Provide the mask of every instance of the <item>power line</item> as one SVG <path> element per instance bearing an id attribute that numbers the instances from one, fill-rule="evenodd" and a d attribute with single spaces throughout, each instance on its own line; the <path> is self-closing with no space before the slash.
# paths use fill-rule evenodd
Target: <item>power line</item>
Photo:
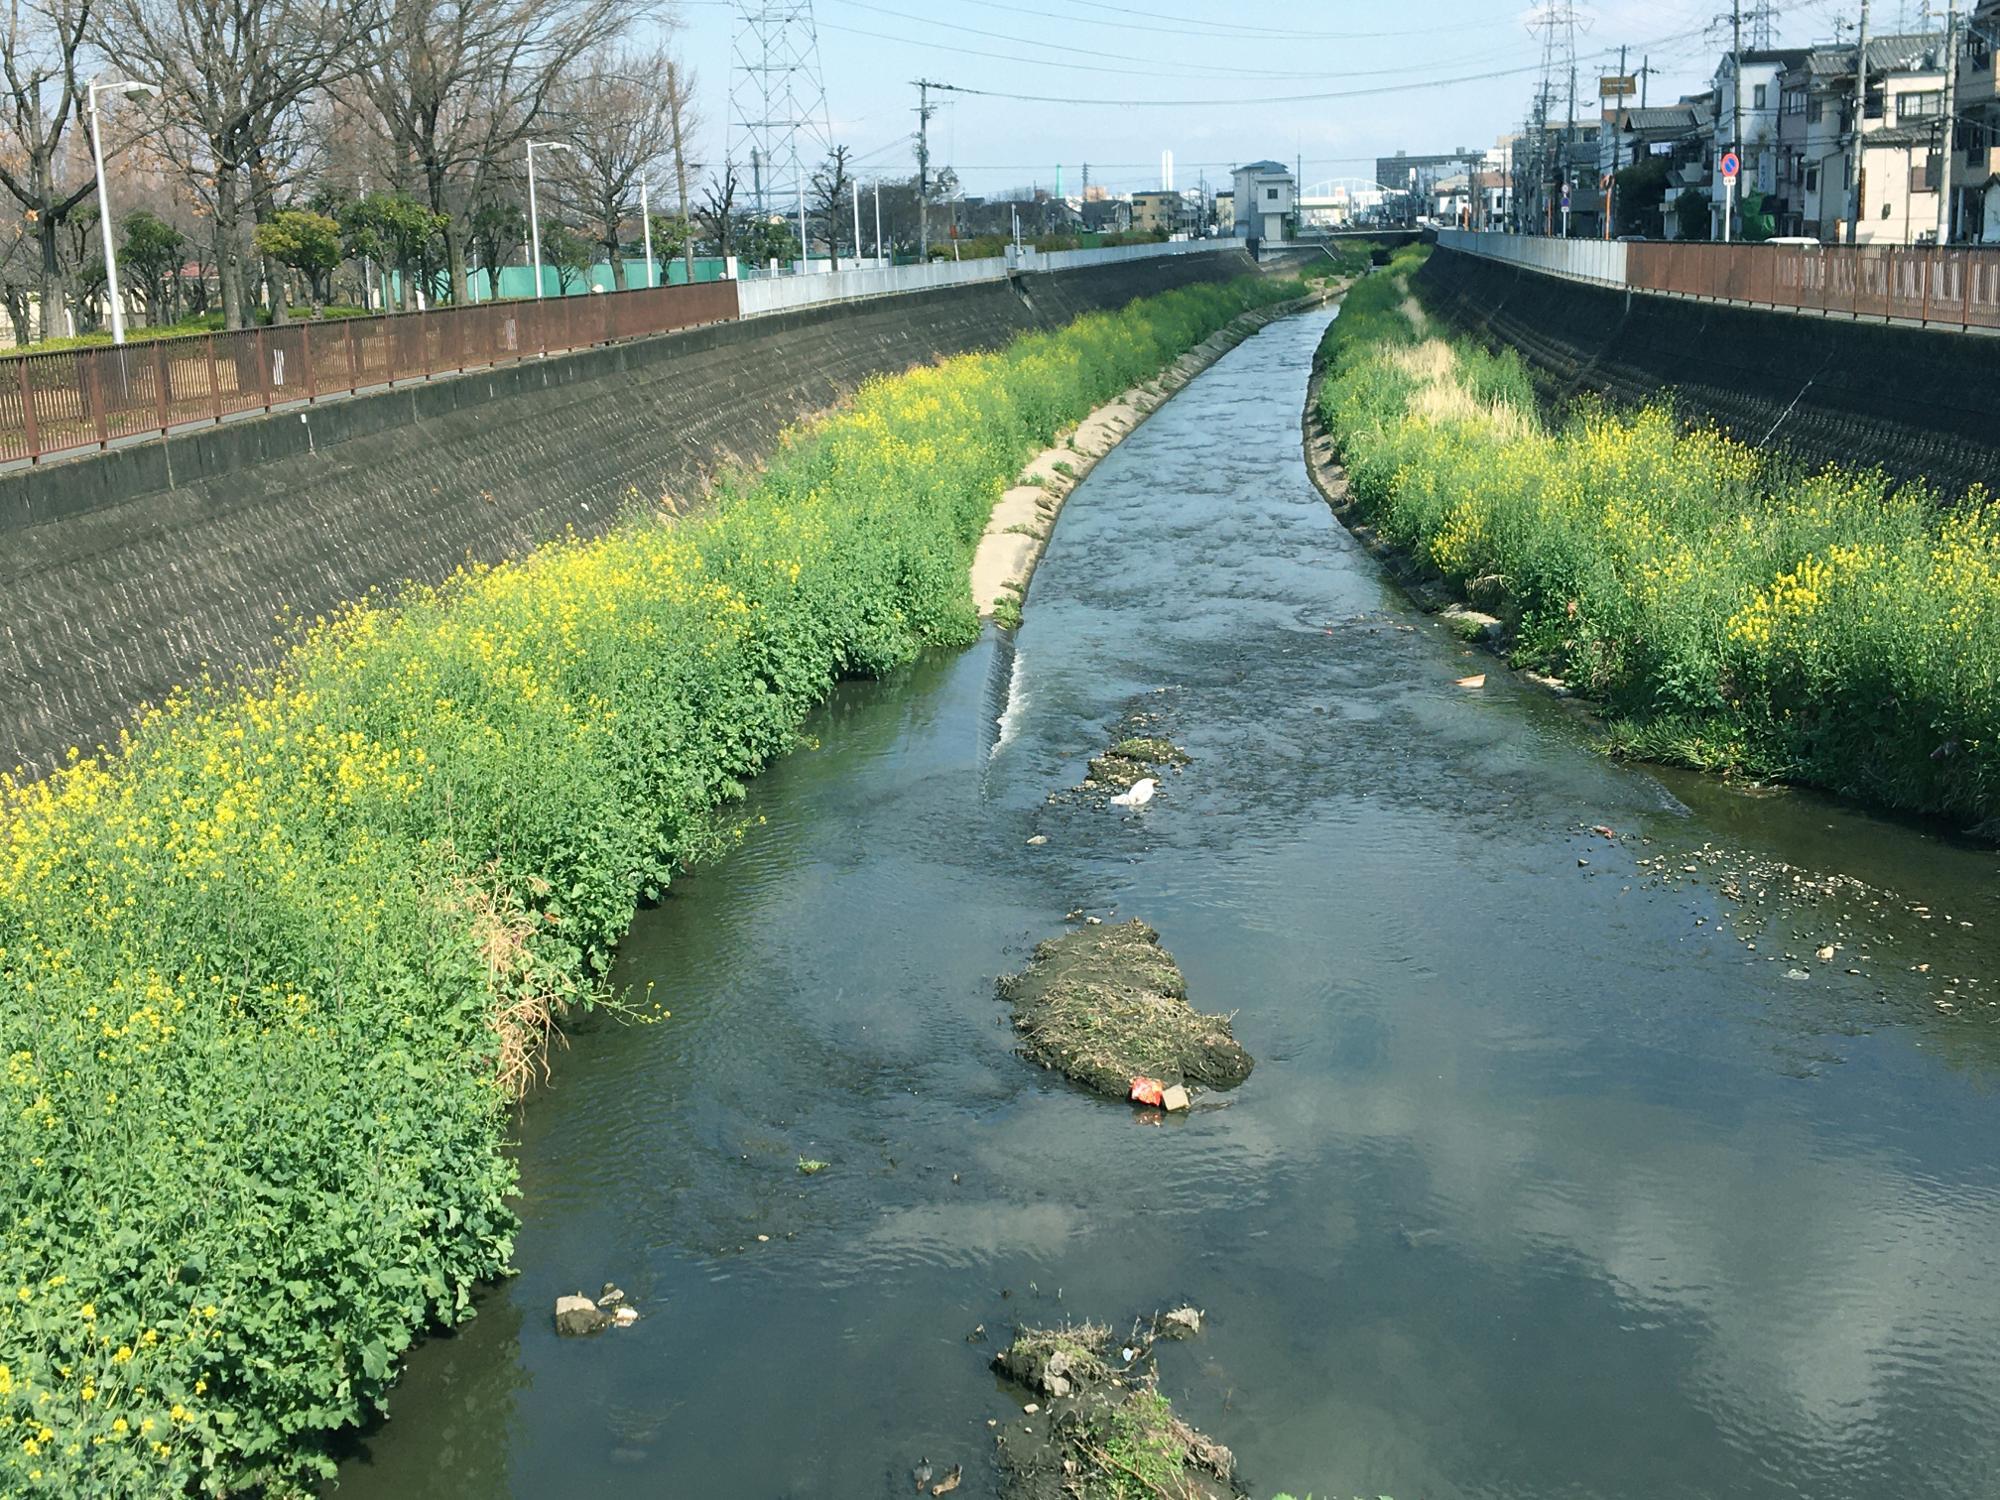
<path id="1" fill-rule="evenodd" d="M 982 29 L 873 3 L 869 0 L 835 0 L 840 4 L 902 20 L 943 28 L 965 35 L 978 36 L 1017 45 L 1069 53 L 1077 50 L 1070 45 Z M 1324 76 L 1324 69 L 1312 73 L 1277 74 L 1265 69 L 1216 64 L 1187 72 L 1186 77 L 1219 74 L 1264 78 L 1276 77 L 1301 78 Z M 1159 76 L 1161 69 L 1185 69 L 1186 65 L 1172 60 L 1093 49 L 1091 57 L 1143 64 L 1146 70 L 1137 76 Z M 1121 73 L 1131 70 L 1101 68 L 1088 64 L 1066 64 L 1090 71 Z M 1055 64 L 1037 62 L 1036 66 L 1059 66 Z"/>
<path id="2" fill-rule="evenodd" d="M 1538 63 L 1475 74 L 1353 89 L 1289 95 L 1262 95 L 1215 99 L 1166 98 L 1162 99 L 1111 99 L 1094 96 L 1044 96 L 989 89 L 953 86 L 951 92 L 1018 102 L 1115 107 L 1166 107 L 1179 108 L 1268 106 L 1276 104 L 1314 102 L 1406 92 L 1516 76 L 1537 71 Z M 996 54 L 924 42 L 822 22 L 820 28 L 989 58 Z M 1028 63 L 1033 66 L 1051 66 L 1038 60 L 1012 57 L 1000 60 Z"/>
<path id="3" fill-rule="evenodd" d="M 1349 32 L 1261 27 L 1246 23 L 1209 24 L 1192 17 L 1176 16 L 1110 3 L 1106 0 L 1070 0 L 1076 5 L 1146 20 L 1149 30 L 1166 32 L 1175 29 L 1161 24 L 1161 20 L 1186 22 L 1201 29 L 1187 34 L 1273 40 L 1355 40 L 1436 35 L 1474 29 L 1468 25 L 1357 32 Z M 1057 19 L 1075 19 L 1089 22 L 1089 18 L 1058 15 Z M 997 0 L 973 0 L 973 3 L 997 3 Z M 1500 21 L 1491 25 L 1511 25 L 1510 21 Z"/>

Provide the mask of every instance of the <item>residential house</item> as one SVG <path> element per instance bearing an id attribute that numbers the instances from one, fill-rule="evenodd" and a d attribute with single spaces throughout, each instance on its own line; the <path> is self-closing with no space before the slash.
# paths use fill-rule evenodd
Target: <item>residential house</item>
<path id="1" fill-rule="evenodd" d="M 1123 199 L 1086 197 L 1081 206 L 1082 227 L 1091 232 L 1105 233 L 1129 231 L 1132 226 L 1132 205 Z"/>
<path id="2" fill-rule="evenodd" d="M 1679 230 L 1675 202 L 1681 190 L 1707 194 L 1706 168 L 1712 147 L 1712 119 L 1704 105 L 1685 99 L 1671 105 L 1621 108 L 1607 133 L 1611 154 L 1604 167 L 1614 172 L 1659 159 L 1666 176 L 1666 188 L 1659 208 L 1660 218 L 1644 221 L 1637 231 L 1650 238 L 1677 238 Z"/>
<path id="3" fill-rule="evenodd" d="M 1292 172 L 1277 161 L 1262 160 L 1234 169 L 1234 237 L 1264 240 L 1283 240 L 1288 238 L 1296 208 L 1296 184 Z"/>
<path id="4" fill-rule="evenodd" d="M 1603 125 L 1596 121 L 1577 121 L 1569 128 L 1558 151 L 1564 191 L 1557 204 L 1557 226 L 1571 238 L 1597 238 L 1603 235 L 1603 195 L 1600 166 Z"/>
<path id="5" fill-rule="evenodd" d="M 1230 237 L 1234 236 L 1235 216 L 1235 196 L 1233 190 L 1226 189 L 1217 191 L 1214 197 L 1214 227 L 1217 234 L 1223 237 Z"/>
<path id="6" fill-rule="evenodd" d="M 1715 75 L 1714 153 L 1717 160 L 1732 149 L 1740 157 L 1741 169 L 1735 187 L 1739 215 L 1744 195 L 1755 193 L 1781 200 L 1779 126 L 1784 75 L 1806 61 L 1811 49 L 1751 49 L 1738 54 L 1725 52 Z M 1721 239 L 1726 183 L 1718 170 L 1710 182 L 1712 238 Z M 1779 201 L 1767 207 L 1782 214 L 1788 206 Z M 1730 232 L 1740 235 L 1740 218 Z"/>
<path id="7" fill-rule="evenodd" d="M 1135 192 L 1130 196 L 1132 226 L 1135 231 L 1171 234 L 1181 227 L 1183 205 L 1180 192 L 1171 190 Z"/>
<path id="8" fill-rule="evenodd" d="M 1964 22 L 1963 43 L 1958 60 L 1956 115 L 1958 119 L 1951 170 L 1955 198 L 1954 239 L 2000 245 L 2000 91 L 1995 88 L 2000 69 L 1995 56 L 2000 53 L 2000 0 L 1982 0 Z"/>
<path id="9" fill-rule="evenodd" d="M 1855 225 L 1855 243 L 1911 244 L 1935 240 L 1946 142 L 1943 102 L 1945 59 L 1941 32 L 1872 36 L 1867 52 L 1867 96 L 1859 117 L 1860 214 Z M 1855 46 L 1816 47 L 1785 73 L 1781 117 L 1781 232 L 1808 235 L 1829 243 L 1844 242 L 1855 166 Z"/>
<path id="10" fill-rule="evenodd" d="M 1671 149 L 1667 188 L 1662 206 L 1664 236 L 1670 240 L 1683 238 L 1684 215 L 1681 199 L 1692 196 L 1699 206 L 1692 212 L 1697 221 L 1713 228 L 1716 218 L 1713 201 L 1713 189 L 1720 152 L 1716 143 L 1716 94 L 1714 90 L 1683 97 L 1680 103 L 1689 110 L 1692 123 Z"/>

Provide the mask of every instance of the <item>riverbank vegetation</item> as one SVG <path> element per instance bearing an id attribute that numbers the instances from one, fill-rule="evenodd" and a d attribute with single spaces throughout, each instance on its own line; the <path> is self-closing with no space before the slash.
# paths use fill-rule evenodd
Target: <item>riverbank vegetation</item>
<path id="1" fill-rule="evenodd" d="M 867 386 L 837 414 L 788 438 L 768 468 L 692 520 L 638 513 L 612 531 L 313 624 L 274 671 L 245 686 L 202 685 L 147 713 L 118 751 L 34 783 L 0 782 L 0 1044 L 6 1067 L 0 1181 L 10 1211 L 0 1244 L 0 1490 L 89 1496 L 297 1489 L 330 1469 L 330 1435 L 379 1409 L 401 1351 L 426 1327 L 468 1317 L 474 1285 L 504 1272 L 512 1244 L 507 1104 L 535 1068 L 560 1007 L 590 1000 L 637 902 L 733 837 L 719 813 L 842 674 L 877 673 L 977 634 L 967 564 L 994 502 L 1030 453 L 1245 310 L 1297 292 L 1297 285 L 1249 279 L 1183 290 Z"/>
<path id="2" fill-rule="evenodd" d="M 1783 455 L 1766 454 L 1711 428 L 1688 427 L 1664 403 L 1629 411 L 1583 402 L 1558 423 L 1543 420 L 1517 357 L 1492 355 L 1429 322 L 1408 285 L 1422 252 L 1410 251 L 1352 291 L 1323 348 L 1319 411 L 1345 467 L 1360 517 L 1461 594 L 1505 617 L 1514 663 L 1558 675 L 1607 709 L 1615 747 L 1647 758 L 1811 783 L 1882 805 L 1992 826 L 2000 810 L 2000 507 L 1985 490 L 1950 498 L 1867 471 L 1805 471 Z"/>

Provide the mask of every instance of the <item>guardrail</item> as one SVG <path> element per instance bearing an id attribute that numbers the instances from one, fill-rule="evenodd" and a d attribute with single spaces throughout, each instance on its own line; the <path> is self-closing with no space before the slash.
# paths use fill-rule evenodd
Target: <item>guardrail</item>
<path id="1" fill-rule="evenodd" d="M 746 318 L 766 315 L 815 304 L 913 292 L 947 286 L 1005 280 L 1009 263 L 1001 257 L 965 261 L 933 260 L 927 263 L 879 267 L 858 267 L 841 270 L 763 278 L 738 283 L 740 315 Z"/>
<path id="2" fill-rule="evenodd" d="M 1243 247 L 1239 240 L 1200 240 L 955 261 L 629 290 L 598 295 L 485 303 L 335 321 L 303 321 L 231 332 L 17 356 L 0 362 L 0 463 L 27 461 L 271 410 L 712 323 L 775 313 L 801 306 L 1003 280 L 1013 271 L 1042 272 Z"/>
<path id="3" fill-rule="evenodd" d="M 477 304 L 420 312 L 328 321 L 302 321 L 238 331 L 18 356 L 0 361 L 0 461 L 27 460 L 223 420 L 233 415 L 414 382 L 738 317 L 737 283 L 721 281 L 587 296 Z"/>
<path id="4" fill-rule="evenodd" d="M 965 261 L 934 260 L 924 264 L 849 269 L 778 277 L 763 277 L 740 284 L 742 317 L 762 316 L 807 305 L 926 290 L 938 287 L 1004 280 L 1009 274 L 1053 272 L 1128 261 L 1244 248 L 1241 240 L 1209 239 L 1047 252 L 1024 246 L 1017 254 L 1011 247 L 1004 256 Z"/>
<path id="5" fill-rule="evenodd" d="M 1644 291 L 1826 315 L 1901 321 L 1958 330 L 2000 330 L 2000 249 L 1953 247 L 1730 245 L 1706 243 L 1585 241 L 1445 229 L 1437 237 L 1442 247 L 1574 279 Z"/>

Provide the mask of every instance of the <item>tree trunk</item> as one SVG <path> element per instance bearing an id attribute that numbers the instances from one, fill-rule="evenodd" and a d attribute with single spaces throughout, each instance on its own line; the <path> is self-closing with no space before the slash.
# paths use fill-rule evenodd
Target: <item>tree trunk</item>
<path id="1" fill-rule="evenodd" d="M 237 242 L 241 214 L 239 185 L 233 167 L 225 165 L 218 170 L 216 180 L 214 228 L 218 277 L 225 330 L 239 330 L 246 326 L 243 268 Z"/>
<path id="2" fill-rule="evenodd" d="M 615 291 L 627 289 L 626 270 L 616 222 L 607 215 L 605 243 Z"/>
<path id="3" fill-rule="evenodd" d="M 267 290 L 273 326 L 289 322 L 288 295 L 288 280 L 285 267 L 269 255 L 260 255 L 263 279 Z M 274 188 L 268 176 L 253 158 L 251 177 L 254 220 L 259 225 L 268 224 L 274 217 L 276 209 Z"/>
<path id="4" fill-rule="evenodd" d="M 469 281 L 466 260 L 466 248 L 464 238 L 455 218 L 447 215 L 444 222 L 443 234 L 447 253 L 450 298 L 453 304 L 463 304 L 469 298 Z"/>
<path id="5" fill-rule="evenodd" d="M 41 322 L 43 338 L 62 337 L 68 332 L 64 319 L 65 301 L 65 283 L 61 267 L 59 249 L 59 225 L 46 210 L 39 215 L 37 226 L 41 249 Z"/>

